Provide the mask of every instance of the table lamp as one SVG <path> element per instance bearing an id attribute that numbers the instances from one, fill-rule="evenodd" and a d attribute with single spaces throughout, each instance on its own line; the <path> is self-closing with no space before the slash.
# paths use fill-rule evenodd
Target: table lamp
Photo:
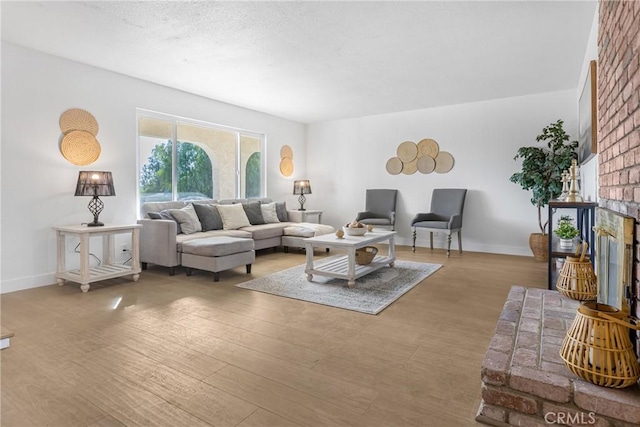
<path id="1" fill-rule="evenodd" d="M 305 211 L 304 204 L 306 200 L 305 194 L 312 194 L 309 180 L 295 180 L 294 183 L 293 195 L 299 195 L 298 202 L 299 200 L 300 206 L 299 211 Z"/>
<path id="2" fill-rule="evenodd" d="M 100 200 L 99 196 L 115 196 L 115 191 L 111 172 L 97 171 L 80 171 L 79 174 L 75 194 L 75 196 L 93 196 L 87 207 L 95 219 L 86 225 L 90 227 L 105 225 L 97 220 L 104 207 L 104 203 Z"/>

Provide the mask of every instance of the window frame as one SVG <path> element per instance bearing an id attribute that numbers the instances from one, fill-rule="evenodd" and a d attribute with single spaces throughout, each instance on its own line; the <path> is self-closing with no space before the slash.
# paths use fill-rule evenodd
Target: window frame
<path id="1" fill-rule="evenodd" d="M 137 212 L 140 212 L 141 205 L 140 180 L 141 169 L 143 165 L 143 159 L 141 159 L 140 138 L 140 118 L 144 117 L 171 122 L 172 162 L 172 201 L 178 201 L 178 195 L 177 134 L 179 125 L 191 125 L 224 132 L 235 133 L 235 163 L 234 167 L 235 181 L 235 198 L 242 198 L 241 174 L 246 172 L 241 164 L 241 137 L 245 136 L 260 139 L 260 165 L 261 171 L 260 198 L 266 197 L 267 191 L 266 149 L 267 139 L 266 133 L 217 124 L 208 122 L 140 108 L 136 108 L 136 198 Z"/>

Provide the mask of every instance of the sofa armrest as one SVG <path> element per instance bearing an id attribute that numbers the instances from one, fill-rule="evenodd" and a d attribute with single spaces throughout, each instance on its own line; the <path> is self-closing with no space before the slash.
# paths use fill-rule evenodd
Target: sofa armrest
<path id="1" fill-rule="evenodd" d="M 179 265 L 177 250 L 177 225 L 175 221 L 163 220 L 141 219 L 136 222 L 143 226 L 140 232 L 140 262 L 155 264 L 167 267 L 173 267 Z"/>
<path id="2" fill-rule="evenodd" d="M 302 211 L 294 210 L 287 210 L 287 213 L 289 221 L 290 222 L 300 223 L 304 221 L 302 221 Z"/>

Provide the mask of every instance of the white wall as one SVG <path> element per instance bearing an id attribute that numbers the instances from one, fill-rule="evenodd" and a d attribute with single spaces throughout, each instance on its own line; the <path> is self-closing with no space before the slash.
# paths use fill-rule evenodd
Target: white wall
<path id="1" fill-rule="evenodd" d="M 581 94 L 591 60 L 597 60 L 598 56 L 597 38 L 598 34 L 598 15 L 599 5 L 598 3 L 594 16 L 591 30 L 586 49 L 581 72 L 580 77 L 578 81 L 576 95 L 576 118 L 578 114 L 578 101 Z M 580 167 L 581 177 L 581 193 L 584 199 L 590 201 L 598 201 L 598 154 L 597 154 Z"/>
<path id="2" fill-rule="evenodd" d="M 437 188 L 468 188 L 464 214 L 463 245 L 464 250 L 509 254 L 532 255 L 528 245 L 529 233 L 538 231 L 537 210 L 530 202 L 531 194 L 509 181 L 509 177 L 520 169 L 520 162 L 512 160 L 520 146 L 536 145 L 535 138 L 545 126 L 559 119 L 565 120 L 565 130 L 571 135 L 576 135 L 576 120 L 575 91 L 571 90 L 460 105 L 313 124 L 308 127 L 307 170 L 315 192 L 308 198 L 309 208 L 325 209 L 324 221 L 336 227 L 354 218 L 357 212 L 364 209 L 364 196 L 366 188 L 394 188 L 399 190 L 396 225 L 400 244 L 411 244 L 410 220 L 417 212 L 429 212 L 432 189 Z M 385 169 L 386 160 L 396 155 L 397 145 L 406 140 L 417 142 L 424 138 L 434 138 L 442 150 L 451 152 L 455 159 L 455 167 L 448 174 L 389 175 Z M 419 234 L 417 246 L 428 246 L 428 234 Z M 442 237 L 438 244 L 445 244 Z"/>
<path id="3" fill-rule="evenodd" d="M 56 260 L 54 225 L 84 223 L 91 219 L 87 206 L 88 198 L 73 196 L 79 170 L 112 170 L 117 196 L 104 198 L 105 208 L 100 218 L 105 223 L 134 223 L 136 219 L 136 107 L 261 132 L 267 133 L 268 196 L 295 205 L 297 199 L 292 194 L 292 181 L 305 176 L 305 125 L 197 96 L 2 42 L 2 65 L 1 218 L 1 293 L 55 283 L 54 275 Z M 93 113 L 101 127 L 97 137 L 103 150 L 96 163 L 83 167 L 75 166 L 65 160 L 59 150 L 60 129 L 58 123 L 60 114 L 70 108 L 81 108 Z M 295 173 L 291 178 L 283 178 L 278 171 L 280 146 L 289 144 L 294 150 Z"/>

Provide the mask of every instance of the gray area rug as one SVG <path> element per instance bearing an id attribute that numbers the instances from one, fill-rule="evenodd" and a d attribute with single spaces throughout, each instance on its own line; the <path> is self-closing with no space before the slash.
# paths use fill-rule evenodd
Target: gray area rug
<path id="1" fill-rule="evenodd" d="M 396 260 L 394 268 L 385 267 L 357 279 L 354 288 L 348 288 L 347 280 L 314 275 L 312 282 L 307 281 L 304 271 L 306 265 L 301 265 L 266 276 L 236 285 L 238 287 L 290 298 L 376 315 L 423 280 L 439 269 L 442 265 L 438 264 L 422 263 Z M 331 259 L 319 260 L 320 264 Z"/>

